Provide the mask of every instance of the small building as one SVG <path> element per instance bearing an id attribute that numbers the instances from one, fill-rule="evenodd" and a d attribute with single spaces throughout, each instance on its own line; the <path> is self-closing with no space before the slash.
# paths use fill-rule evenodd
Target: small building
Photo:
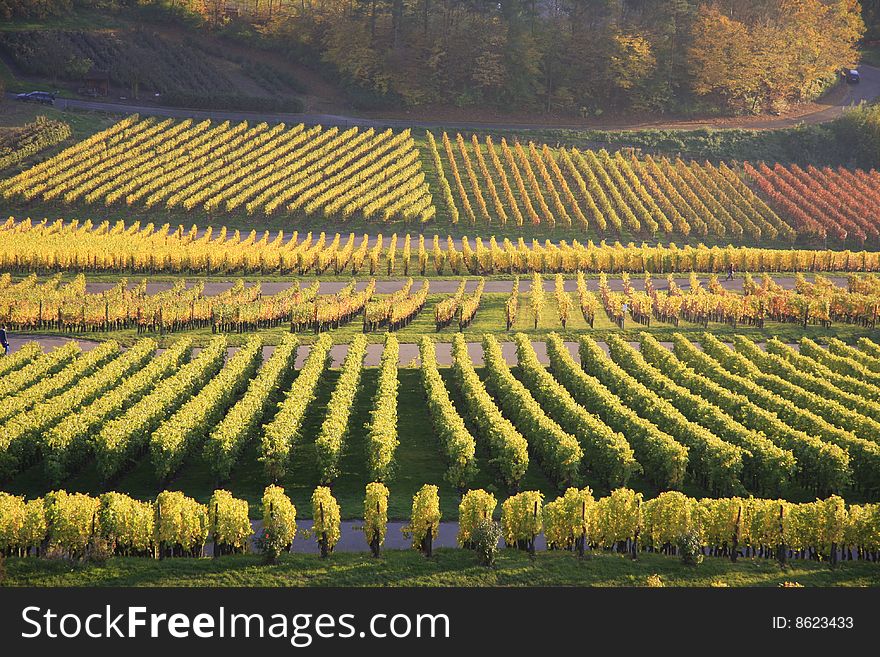
<path id="1" fill-rule="evenodd" d="M 108 71 L 93 69 L 86 74 L 84 81 L 84 87 L 86 95 L 99 96 L 108 96 L 110 91 L 110 76 Z"/>

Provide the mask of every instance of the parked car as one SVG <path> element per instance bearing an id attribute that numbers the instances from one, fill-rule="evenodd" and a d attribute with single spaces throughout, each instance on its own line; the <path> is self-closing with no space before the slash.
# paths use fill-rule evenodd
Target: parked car
<path id="1" fill-rule="evenodd" d="M 853 69 L 849 69 L 844 71 L 844 75 L 846 79 L 847 83 L 854 84 L 858 84 L 860 81 L 860 75 L 858 70 Z"/>
<path id="2" fill-rule="evenodd" d="M 34 102 L 43 104 L 54 105 L 55 95 L 56 94 L 42 91 L 34 91 L 27 93 L 21 93 L 16 95 L 16 100 L 27 102 Z"/>

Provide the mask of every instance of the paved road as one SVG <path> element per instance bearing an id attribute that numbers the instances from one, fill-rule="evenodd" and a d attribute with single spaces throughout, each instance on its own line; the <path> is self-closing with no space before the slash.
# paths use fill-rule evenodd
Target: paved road
<path id="1" fill-rule="evenodd" d="M 389 118 L 369 118 L 317 113 L 265 113 L 211 110 L 201 110 L 129 103 L 59 98 L 55 105 L 60 109 L 94 110 L 118 114 L 138 114 L 182 118 L 228 120 L 235 121 L 239 120 L 347 126 L 406 128 L 413 127 L 500 131 L 511 130 L 532 130 L 552 128 L 565 129 L 586 129 L 598 127 L 586 121 L 568 124 L 493 122 L 432 121 Z M 746 129 L 772 129 L 825 122 L 838 117 L 848 108 L 863 101 L 872 101 L 880 96 L 880 69 L 864 64 L 859 67 L 862 82 L 831 93 L 828 98 L 812 104 L 807 112 L 789 116 L 763 117 L 739 121 L 711 120 L 692 120 L 670 121 L 665 120 L 632 122 L 613 126 L 601 125 L 602 128 L 619 130 L 666 129 L 696 130 L 708 128 L 731 127 Z M 5 94 L 11 98 L 15 94 Z"/>
<path id="2" fill-rule="evenodd" d="M 362 528 L 364 524 L 360 521 L 341 521 L 340 526 L 340 538 L 334 549 L 335 552 L 360 553 L 369 552 L 369 546 Z M 407 550 L 412 549 L 411 539 L 405 538 L 401 530 L 409 523 L 400 521 L 388 521 L 386 535 L 382 550 Z M 315 537 L 307 537 L 303 534 L 312 528 L 313 521 L 299 521 L 296 535 L 290 552 L 302 554 L 320 554 L 320 549 Z M 454 521 L 441 521 L 436 539 L 433 544 L 435 548 L 457 548 L 458 523 Z M 541 533 L 535 538 L 535 550 L 544 551 L 547 547 L 545 534 Z M 262 521 L 256 520 L 251 523 L 254 528 L 254 541 L 262 526 Z M 204 554 L 208 556 L 212 554 L 212 543 L 205 545 Z M 498 543 L 499 549 L 505 546 L 502 539 Z M 798 558 L 794 553 L 789 552 L 789 558 Z M 255 541 L 250 548 L 256 552 Z M 745 556 L 745 551 L 739 553 Z M 854 553 L 852 558 L 858 558 Z"/>
<path id="3" fill-rule="evenodd" d="M 362 521 L 341 521 L 340 526 L 340 539 L 333 551 L 339 552 L 369 552 L 369 545 L 364 534 Z M 295 553 L 320 554 L 320 549 L 315 537 L 305 537 L 305 532 L 312 529 L 313 520 L 297 521 L 297 535 L 294 540 L 291 551 Z M 388 521 L 386 535 L 382 550 L 403 550 L 412 549 L 411 539 L 405 538 L 401 530 L 409 523 L 399 521 Z M 458 523 L 453 521 L 442 521 L 440 525 L 437 537 L 434 542 L 434 548 L 458 548 L 457 540 Z M 535 539 L 536 550 L 546 550 L 546 538 L 541 534 Z M 256 537 L 262 527 L 262 520 L 252 521 Z M 205 548 L 205 555 L 212 555 L 212 547 L 210 543 Z M 499 539 L 499 547 L 504 544 Z"/>

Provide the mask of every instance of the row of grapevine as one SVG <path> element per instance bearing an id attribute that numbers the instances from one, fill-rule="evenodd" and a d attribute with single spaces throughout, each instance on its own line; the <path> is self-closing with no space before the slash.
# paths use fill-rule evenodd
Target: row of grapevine
<path id="1" fill-rule="evenodd" d="M 877 401 L 849 391 L 835 385 L 834 376 L 822 376 L 819 372 L 808 369 L 800 369 L 782 354 L 788 352 L 789 347 L 783 344 L 776 338 L 771 338 L 766 344 L 766 349 L 757 353 L 750 348 L 751 342 L 741 336 L 734 336 L 734 348 L 758 366 L 762 371 L 779 376 L 803 389 L 819 395 L 828 402 L 833 402 L 842 407 L 857 413 L 863 418 L 880 421 L 880 405 Z M 860 339 L 860 348 L 864 342 L 871 342 L 864 338 Z M 837 381 L 848 381 L 848 378 L 841 378 Z M 804 358 L 803 362 L 809 363 L 809 359 Z M 824 367 L 816 364 L 817 370 Z"/>
<path id="2" fill-rule="evenodd" d="M 619 396 L 628 406 L 688 448 L 688 461 L 692 477 L 715 493 L 735 492 L 741 485 L 740 480 L 743 464 L 743 449 L 724 441 L 710 431 L 690 421 L 670 403 L 662 399 L 615 364 L 592 339 L 582 338 L 580 342 L 581 362 L 586 372 L 593 375 L 611 391 Z"/>
<path id="3" fill-rule="evenodd" d="M 269 216 L 280 208 L 289 213 L 324 211 L 325 216 L 346 218 L 356 211 L 368 219 L 380 213 L 383 219 L 430 220 L 436 211 L 418 159 L 418 152 L 408 130 L 394 136 L 390 130 L 377 135 L 372 129 L 362 132 L 356 127 L 343 132 L 335 128 L 257 124 L 251 128 L 246 121 L 239 124 L 146 119 L 134 118 L 62 152 L 48 161 L 0 183 L 0 192 L 4 197 L 92 203 L 158 206 L 195 210 L 233 212 L 243 206 L 250 214 L 259 209 Z M 342 206 L 357 198 L 353 210 Z"/>
<path id="4" fill-rule="evenodd" d="M 462 280 L 454 294 L 438 302 L 435 307 L 435 323 L 438 331 L 448 326 L 459 313 L 462 300 L 464 297 L 466 285 L 466 280 Z"/>
<path id="5" fill-rule="evenodd" d="M 880 487 L 880 444 L 857 436 L 831 424 L 810 408 L 803 408 L 790 398 L 787 382 L 778 377 L 766 377 L 760 386 L 745 375 L 733 374 L 729 379 L 735 390 L 742 392 L 755 404 L 773 412 L 791 428 L 807 432 L 828 444 L 842 448 L 849 456 L 854 486 L 870 492 Z M 735 367 L 734 363 L 747 367 L 746 361 L 727 346 L 707 333 L 700 342 L 706 352 L 702 355 L 713 360 L 729 370 Z"/>
<path id="6" fill-rule="evenodd" d="M 399 346 L 396 337 L 392 334 L 387 334 L 379 368 L 379 378 L 373 399 L 369 429 L 367 461 L 371 481 L 381 482 L 389 476 L 393 467 L 395 451 L 399 443 L 397 435 L 398 399 L 398 372 Z"/>
<path id="7" fill-rule="evenodd" d="M 476 447 L 475 441 L 452 402 L 445 384 L 438 369 L 434 343 L 425 335 L 419 345 L 421 364 L 420 372 L 427 405 L 435 435 L 438 437 L 447 465 L 446 479 L 458 489 L 464 489 L 476 473 L 475 451 Z"/>
<path id="8" fill-rule="evenodd" d="M 702 426 L 720 439 L 742 448 L 743 473 L 742 480 L 748 489 L 764 494 L 779 493 L 788 483 L 795 469 L 795 457 L 790 451 L 781 449 L 757 431 L 748 429 L 725 413 L 720 408 L 673 381 L 648 362 L 641 353 L 614 335 L 608 342 L 611 356 L 618 365 L 636 380 L 677 408 L 688 420 Z M 643 335 L 642 344 L 655 349 L 661 347 L 651 335 Z"/>
<path id="9" fill-rule="evenodd" d="M 95 353 L 82 354 L 81 349 L 78 344 L 70 342 L 38 359 L 33 363 L 17 372 L 12 373 L 2 384 L 5 394 L 5 407 L 0 413 L 0 420 L 6 421 L 18 414 L 28 410 L 34 405 L 53 395 L 63 393 L 81 377 L 89 374 L 104 362 L 118 353 L 119 344 L 111 340 Z"/>
<path id="10" fill-rule="evenodd" d="M 341 373 L 326 408 L 326 416 L 315 442 L 318 463 L 321 473 L 322 483 L 331 483 L 339 474 L 339 463 L 349 429 L 349 421 L 353 403 L 360 385 L 367 343 L 366 336 L 360 335 L 355 337 L 349 345 L 348 352 L 342 366 Z"/>
<path id="11" fill-rule="evenodd" d="M 151 435 L 149 444 L 152 462 L 158 477 L 163 480 L 175 473 L 187 455 L 201 444 L 210 428 L 218 424 L 228 408 L 246 388 L 262 359 L 262 339 L 253 336 L 231 357 L 218 374 L 214 377 L 177 411 L 161 423 Z"/>
<path id="12" fill-rule="evenodd" d="M 0 224 L 0 271 L 25 272 L 40 271 L 165 273 L 321 273 L 332 265 L 336 274 L 348 270 L 357 275 L 368 261 L 372 275 L 378 274 L 383 257 L 386 261 L 389 250 L 377 245 L 382 242 L 368 237 L 357 246 L 340 247 L 336 237 L 278 233 L 272 237 L 267 231 L 259 238 L 255 230 L 245 236 L 236 231 L 177 227 L 103 222 L 97 225 L 62 220 L 33 222 L 11 218 Z M 421 275 L 427 274 L 429 263 L 439 276 L 446 272 L 481 275 L 502 274 L 601 272 L 656 273 L 725 272 L 731 264 L 738 271 L 767 272 L 880 272 L 880 252 L 757 248 L 747 247 L 662 244 L 554 242 L 490 237 L 487 244 L 479 237 L 474 240 L 473 257 L 466 260 L 453 237 L 446 238 L 444 250 L 440 237 L 435 234 L 430 252 L 421 236 L 416 257 L 401 263 L 401 269 L 417 266 Z M 471 242 L 463 237 L 459 242 L 463 248 Z M 368 253 L 368 238 L 376 251 Z"/>
<path id="13" fill-rule="evenodd" d="M 773 354 L 765 352 L 752 342 L 746 340 L 741 336 L 736 336 L 734 345 L 738 356 L 727 361 L 736 364 L 737 371 L 748 376 L 757 383 L 769 389 L 775 389 L 802 408 L 807 408 L 830 423 L 859 437 L 876 442 L 880 436 L 880 402 L 857 398 L 852 400 L 824 380 L 810 381 L 816 377 L 804 375 L 787 367 L 785 361 Z M 773 372 L 775 364 L 784 375 Z M 871 357 L 863 356 L 865 360 Z"/>
<path id="14" fill-rule="evenodd" d="M 226 356 L 226 340 L 217 336 L 189 363 L 181 368 L 173 375 L 163 380 L 139 401 L 113 420 L 103 425 L 98 433 L 92 437 L 92 445 L 99 474 L 105 481 L 122 473 L 149 446 L 151 436 L 161 423 L 173 414 L 199 390 L 207 384 L 221 368 Z"/>
<path id="15" fill-rule="evenodd" d="M 526 386 L 514 377 L 504 359 L 500 345 L 494 337 L 487 335 L 483 341 L 484 358 L 487 374 L 487 386 L 499 404 L 503 413 L 512 420 L 517 429 L 528 438 L 530 445 L 548 476 L 561 487 L 579 480 L 583 452 L 576 438 L 568 433 L 547 415 Z"/>
<path id="16" fill-rule="evenodd" d="M 228 479 L 231 472 L 247 442 L 253 437 L 273 404 L 278 401 L 279 391 L 287 388 L 293 376 L 298 344 L 296 337 L 288 334 L 284 336 L 270 357 L 249 384 L 243 397 L 233 405 L 220 423 L 212 429 L 205 442 L 204 451 L 205 459 L 210 465 L 215 475 L 221 480 Z"/>
<path id="17" fill-rule="evenodd" d="M 78 464 L 91 450 L 90 437 L 97 434 L 109 423 L 148 394 L 163 380 L 177 372 L 189 354 L 191 343 L 190 339 L 184 338 L 177 341 L 163 353 L 152 360 L 144 367 L 76 412 L 65 417 L 43 438 L 46 462 L 55 472 L 55 477 L 59 478 L 74 465 Z M 145 346 L 150 341 L 144 341 Z"/>
<path id="18" fill-rule="evenodd" d="M 837 550 L 847 548 L 867 558 L 879 549 L 880 504 L 847 504 L 837 495 L 807 503 L 794 503 L 776 499 L 744 498 L 695 499 L 673 490 L 649 499 L 627 488 L 614 489 L 605 497 L 595 498 L 590 488 L 569 488 L 559 497 L 545 503 L 541 492 L 526 491 L 505 499 L 501 509 L 502 534 L 507 546 L 534 549 L 535 538 L 543 532 L 551 549 L 614 549 L 627 542 L 634 549 L 661 550 L 693 539 L 696 549 L 727 555 L 744 549 L 767 554 L 782 546 L 791 551 L 815 554 L 815 558 L 837 560 Z M 205 506 L 179 492 L 162 491 L 153 502 L 143 502 L 113 491 L 97 497 L 61 491 L 30 500 L 0 492 L 0 553 L 39 556 L 42 545 L 75 558 L 88 555 L 99 539 L 108 542 L 114 554 L 124 556 L 200 556 L 209 538 L 215 543 L 215 555 L 249 551 L 252 534 L 246 503 L 224 490 L 216 490 Z M 257 538 L 258 547 L 274 558 L 289 550 L 297 534 L 297 510 L 281 487 L 268 486 L 262 499 L 263 535 Z M 437 536 L 441 516 L 437 486 L 425 485 L 414 495 L 409 528 L 414 548 L 423 550 Z M 341 537 L 338 503 L 327 488 L 319 487 L 311 498 L 315 525 L 311 533 L 328 555 Z M 471 548 L 473 534 L 480 522 L 492 519 L 497 502 L 492 494 L 480 489 L 468 491 L 460 502 L 458 543 L 465 548 Z M 386 534 L 388 488 L 373 482 L 365 490 L 364 534 L 376 553 Z"/>
<path id="19" fill-rule="evenodd" d="M 120 346 L 114 341 L 110 341 L 85 354 L 53 377 L 42 381 L 11 401 L 16 402 L 32 392 L 34 397 L 25 404 L 19 404 L 2 426 L 3 437 L 0 441 L 0 470 L 9 475 L 32 463 L 42 452 L 44 434 L 50 430 L 68 414 L 75 412 L 83 405 L 87 404 L 115 385 L 131 371 L 143 365 L 155 349 L 155 343 L 149 341 L 138 345 L 128 353 L 120 355 Z"/>
<path id="20" fill-rule="evenodd" d="M 682 485 L 689 460 L 687 447 L 678 443 L 675 439 L 635 413 L 597 379 L 589 375 L 576 363 L 558 335 L 552 334 L 547 339 L 547 351 L 553 375 L 571 394 L 578 403 L 594 412 L 611 429 L 624 435 L 633 449 L 635 457 L 642 467 L 647 478 L 663 488 L 674 488 Z"/>
<path id="21" fill-rule="evenodd" d="M 574 399 L 569 391 L 551 375 L 540 362 L 527 336 L 519 332 L 515 337 L 518 364 L 522 382 L 544 411 L 564 429 L 577 439 L 582 449 L 586 469 L 613 487 L 625 484 L 631 476 L 639 471 L 640 467 L 635 459 L 633 451 L 622 433 L 616 432 Z"/>
<path id="22" fill-rule="evenodd" d="M 788 426 L 773 414 L 758 406 L 752 405 L 747 398 L 724 386 L 725 374 L 722 368 L 704 360 L 700 367 L 694 367 L 693 361 L 680 360 L 668 350 L 644 336 L 640 353 L 654 366 L 673 381 L 720 408 L 731 417 L 747 428 L 761 433 L 782 450 L 792 453 L 796 460 L 796 477 L 802 485 L 817 491 L 832 489 L 844 485 L 848 478 L 849 458 L 843 450 Z M 689 349 L 689 343 L 677 340 L 679 350 Z"/>
<path id="23" fill-rule="evenodd" d="M 467 419 L 477 428 L 478 438 L 486 442 L 497 470 L 506 485 L 514 489 L 525 473 L 529 463 L 528 444 L 526 440 L 510 421 L 503 416 L 474 369 L 466 342 L 461 334 L 457 334 L 453 341 L 453 360 L 452 373 L 463 400 L 463 409 Z"/>
<path id="24" fill-rule="evenodd" d="M 500 157 L 491 138 L 487 137 L 484 144 L 473 134 L 469 142 L 461 135 L 442 134 L 443 149 L 438 149 L 433 135 L 428 131 L 427 136 L 435 167 L 442 173 L 447 167 L 451 170 L 458 198 L 470 222 L 506 223 L 511 216 L 521 226 L 526 216 L 532 224 L 592 227 L 601 233 L 609 229 L 652 235 L 673 233 L 729 236 L 737 239 L 794 238 L 795 232 L 769 208 L 730 166 L 677 160 L 627 157 L 618 152 L 612 155 L 604 150 L 551 149 L 545 144 L 500 141 Z M 447 206 L 456 206 L 450 187 Z"/>
<path id="25" fill-rule="evenodd" d="M 38 435 L 42 438 L 37 449 L 44 459 L 49 480 L 57 482 L 68 474 L 71 466 L 87 447 L 84 441 L 68 442 L 68 436 L 54 430 L 81 410 L 107 395 L 113 395 L 116 389 L 126 383 L 129 377 L 148 368 L 156 348 L 155 342 L 149 339 L 138 342 L 128 350 L 93 372 L 90 376 L 81 378 L 63 394 L 57 395 L 35 406 L 29 411 L 18 416 L 8 425 L 7 437 L 14 446 L 16 441 L 34 440 Z M 24 454 L 33 453 L 31 449 L 25 448 Z"/>
<path id="26" fill-rule="evenodd" d="M 324 334 L 315 341 L 303 366 L 298 372 L 284 399 L 279 405 L 277 412 L 269 423 L 264 425 L 261 440 L 259 460 L 263 463 L 267 476 L 275 482 L 286 473 L 299 441 L 306 411 L 314 399 L 317 387 L 329 364 L 332 341 L 328 335 Z"/>
<path id="27" fill-rule="evenodd" d="M 479 308 L 485 284 L 485 279 L 481 278 L 477 283 L 476 288 L 472 294 L 464 298 L 461 304 L 459 320 L 459 328 L 462 330 L 470 325 L 474 318 Z"/>

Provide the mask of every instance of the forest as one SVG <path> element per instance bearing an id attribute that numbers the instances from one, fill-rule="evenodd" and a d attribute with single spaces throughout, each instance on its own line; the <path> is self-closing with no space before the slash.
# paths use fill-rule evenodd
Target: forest
<path id="1" fill-rule="evenodd" d="M 83 9 L 116 10 L 147 9 L 182 23 L 199 22 L 203 28 L 281 52 L 294 61 L 317 70 L 346 89 L 354 105 L 366 109 L 414 107 L 482 107 L 598 118 L 607 113 L 700 115 L 777 113 L 818 97 L 839 79 L 841 68 L 858 64 L 861 40 L 877 39 L 878 0 L 711 0 L 507 0 L 500 2 L 475 0 L 91 0 L 0 0 L 0 17 L 44 19 Z"/>

